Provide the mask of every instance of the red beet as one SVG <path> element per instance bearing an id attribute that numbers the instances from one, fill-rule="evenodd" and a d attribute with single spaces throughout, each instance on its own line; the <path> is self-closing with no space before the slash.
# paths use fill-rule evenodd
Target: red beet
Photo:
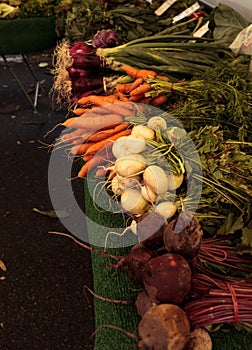
<path id="1" fill-rule="evenodd" d="M 133 246 L 128 254 L 126 254 L 115 266 L 114 264 L 114 268 L 118 269 L 118 268 L 122 267 L 127 271 L 129 275 L 132 279 L 134 281 L 138 284 L 142 284 L 143 280 L 142 278 L 145 267 L 149 260 L 157 256 L 156 252 L 144 246 L 144 245 L 140 243 Z"/>
<path id="2" fill-rule="evenodd" d="M 149 212 L 145 213 L 139 217 L 138 218 L 134 218 L 137 223 L 137 234 L 139 241 L 141 241 L 145 246 L 150 248 L 153 249 L 157 249 L 163 246 L 163 237 L 164 229 L 167 223 L 165 219 L 159 214 L 158 213 L 153 211 L 154 212 Z"/>
<path id="3" fill-rule="evenodd" d="M 198 252 L 200 248 L 202 240 L 203 232 L 201 226 L 196 217 L 192 213 L 188 212 L 182 212 L 179 216 L 168 224 L 165 228 L 163 236 L 164 241 L 164 245 L 168 252 L 173 253 L 177 253 L 182 255 L 188 259 L 192 259 Z"/>
<path id="4" fill-rule="evenodd" d="M 184 257 L 178 254 L 173 254 L 167 253 L 153 258 L 145 265 L 143 275 L 143 282 L 146 290 L 152 302 L 159 304 L 160 303 L 171 303 L 180 305 L 190 290 L 191 284 L 191 272 L 190 265 Z"/>

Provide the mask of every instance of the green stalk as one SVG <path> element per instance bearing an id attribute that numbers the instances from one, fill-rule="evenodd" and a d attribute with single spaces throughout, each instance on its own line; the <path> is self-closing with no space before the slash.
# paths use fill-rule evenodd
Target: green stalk
<path id="1" fill-rule="evenodd" d="M 194 37 L 190 35 L 186 35 L 168 34 L 164 35 L 158 34 L 150 36 L 140 38 L 130 41 L 125 44 L 121 45 L 121 47 L 125 47 L 147 42 L 163 40 L 167 41 L 172 40 L 190 40 L 202 42 L 208 41 L 206 42 L 213 42 L 214 40 L 215 39 L 207 38 Z"/>
<path id="2" fill-rule="evenodd" d="M 237 193 L 224 187 L 216 182 L 206 178 L 207 177 L 196 175 L 198 174 L 194 174 L 191 176 L 196 179 L 201 181 L 206 184 L 206 185 L 211 187 L 215 189 L 214 190 L 223 196 L 228 202 L 232 204 L 238 209 L 242 212 L 242 208 L 232 199 L 222 191 L 221 192 L 220 188 L 232 193 L 232 194 L 237 195 Z M 245 197 L 244 200 L 246 201 Z"/>
<path id="3" fill-rule="evenodd" d="M 189 49 L 192 50 L 197 48 L 198 49 L 207 50 L 212 49 L 216 50 L 217 49 L 221 49 L 225 51 L 227 53 L 232 51 L 226 46 L 221 43 L 214 42 L 206 43 L 208 44 L 203 43 L 191 42 L 155 42 L 147 41 L 145 42 L 140 42 L 137 44 L 132 45 L 132 47 L 140 49 L 149 48 L 162 48 L 163 50 L 173 48 Z M 97 55 L 101 57 L 106 57 L 113 56 L 119 53 L 120 52 L 124 52 L 125 49 L 129 47 L 130 42 L 125 44 L 111 48 L 98 48 L 97 51 Z M 141 51 L 139 51 L 139 55 L 141 58 Z M 192 37 L 188 37 L 191 38 L 188 40 L 192 40 Z M 137 39 L 136 41 L 140 40 L 141 39 Z"/>

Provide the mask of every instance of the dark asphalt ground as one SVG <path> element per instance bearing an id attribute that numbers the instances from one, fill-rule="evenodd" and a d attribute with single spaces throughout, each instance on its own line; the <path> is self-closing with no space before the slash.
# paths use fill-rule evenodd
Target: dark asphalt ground
<path id="1" fill-rule="evenodd" d="M 92 349 L 93 345 L 90 336 L 94 329 L 92 297 L 88 301 L 83 292 L 84 284 L 92 288 L 92 272 L 89 252 L 65 237 L 49 234 L 48 231 L 67 231 L 58 219 L 39 214 L 33 211 L 33 207 L 43 211 L 52 210 L 47 181 L 47 173 L 50 154 L 47 149 L 41 147 L 41 140 L 51 144 L 57 136 L 58 130 L 52 133 L 45 139 L 45 134 L 66 117 L 66 110 L 55 107 L 49 93 L 52 86 L 53 76 L 50 72 L 52 65 L 52 49 L 40 53 L 30 54 L 26 57 L 47 91 L 43 94 L 39 93 L 38 108 L 44 123 L 38 123 L 40 120 L 31 107 L 3 63 L 0 64 L 0 141 L 1 145 L 0 162 L 1 167 L 0 228 L 0 258 L 6 265 L 7 271 L 0 270 L 0 344 L 0 350 L 62 350 L 66 349 L 79 350 Z M 19 63 L 10 63 L 27 90 L 31 90 L 34 81 L 23 62 Z M 79 204 L 84 206 L 82 181 L 75 181 L 73 188 Z M 41 68 L 37 65 L 42 62 L 48 63 L 47 67 Z M 34 97 L 34 90 L 30 96 Z"/>

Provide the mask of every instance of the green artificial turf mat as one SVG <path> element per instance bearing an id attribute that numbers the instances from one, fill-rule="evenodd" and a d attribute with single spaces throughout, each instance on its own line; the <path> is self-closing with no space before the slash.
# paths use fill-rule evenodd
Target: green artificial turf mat
<path id="1" fill-rule="evenodd" d="M 114 325 L 132 333 L 137 334 L 137 327 L 140 320 L 135 308 L 129 305 L 122 305 L 100 300 L 94 297 L 94 309 L 97 332 L 95 336 L 95 345 L 94 350 L 137 350 L 137 345 L 136 341 L 115 329 L 105 328 L 97 328 L 102 325 Z M 92 260 L 94 287 L 94 291 L 97 295 L 111 299 L 135 301 L 141 287 L 135 285 L 124 270 L 121 269 L 116 272 L 108 265 L 116 262 L 111 259 L 92 253 Z M 86 212 L 88 219 L 88 230 L 89 238 L 98 235 L 103 240 L 108 231 L 107 227 L 116 226 L 121 226 L 124 219 L 123 215 L 116 215 L 108 212 L 98 211 L 91 198 L 89 189 L 93 187 L 84 180 L 84 189 Z M 252 350 L 252 333 L 245 331 L 240 331 L 231 326 L 229 326 L 211 333 L 213 344 L 213 350 Z M 117 249 L 109 249 L 109 253 L 116 255 L 124 255 L 130 248 L 119 248 Z M 108 207 L 105 196 L 101 194 L 100 200 L 105 202 L 104 207 Z M 99 233 L 96 225 L 92 225 L 92 221 L 100 224 Z"/>

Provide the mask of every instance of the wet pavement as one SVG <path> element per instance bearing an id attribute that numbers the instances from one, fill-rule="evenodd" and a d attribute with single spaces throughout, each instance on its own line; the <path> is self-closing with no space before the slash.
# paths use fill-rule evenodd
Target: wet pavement
<path id="1" fill-rule="evenodd" d="M 50 152 L 42 146 L 41 141 L 51 144 L 55 139 L 59 130 L 50 133 L 45 140 L 45 134 L 66 117 L 66 111 L 57 107 L 49 93 L 53 83 L 52 66 L 52 49 L 40 53 L 30 54 L 26 57 L 45 88 L 45 93 L 39 92 L 37 107 L 41 116 L 36 115 L 20 89 L 2 62 L 0 64 L 0 141 L 2 150 L 0 154 L 1 176 L 0 186 L 1 190 L 0 204 L 0 259 L 6 266 L 6 271 L 0 268 L 0 349 L 9 350 L 38 350 L 92 349 L 93 345 L 90 336 L 94 329 L 94 323 L 92 299 L 87 300 L 83 290 L 84 284 L 92 288 L 92 270 L 89 252 L 65 237 L 48 234 L 49 231 L 66 231 L 59 219 L 40 214 L 32 209 L 35 208 L 44 211 L 53 210 L 48 192 L 47 175 Z M 33 99 L 35 90 L 34 80 L 22 61 L 10 63 L 21 79 L 22 83 Z M 82 181 L 76 181 L 73 188 L 79 204 L 84 206 Z"/>

